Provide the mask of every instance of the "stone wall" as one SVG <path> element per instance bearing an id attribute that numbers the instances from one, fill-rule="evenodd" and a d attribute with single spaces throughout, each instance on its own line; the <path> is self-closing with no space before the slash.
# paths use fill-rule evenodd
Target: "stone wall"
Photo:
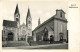
<path id="1" fill-rule="evenodd" d="M 4 38 L 2 39 L 5 39 L 5 41 L 8 35 L 8 33 L 13 33 L 14 37 L 14 39 L 12 40 L 17 41 L 18 39 L 17 32 L 17 28 L 11 27 L 12 28 L 8 27 L 3 26 L 3 36 Z"/>
<path id="2" fill-rule="evenodd" d="M 61 33 L 62 32 L 64 35 L 63 35 L 63 39 L 67 39 L 67 23 L 63 21 L 57 20 L 56 19 L 54 20 L 54 34 L 55 34 L 55 41 L 59 41 L 60 40 L 60 36 L 59 33 Z M 62 27 L 61 27 L 62 24 Z M 63 28 L 61 29 L 61 28 Z"/>
<path id="3" fill-rule="evenodd" d="M 54 30 L 55 38 L 54 36 L 55 41 L 59 41 L 60 40 L 60 36 L 59 33 L 63 33 L 63 39 L 67 39 L 67 19 L 65 18 L 65 14 L 62 10 L 58 10 L 57 9 L 56 14 L 54 21 Z M 62 16 L 60 16 L 61 14 L 60 13 L 62 12 Z M 56 18 L 57 18 L 57 19 L 56 20 Z"/>

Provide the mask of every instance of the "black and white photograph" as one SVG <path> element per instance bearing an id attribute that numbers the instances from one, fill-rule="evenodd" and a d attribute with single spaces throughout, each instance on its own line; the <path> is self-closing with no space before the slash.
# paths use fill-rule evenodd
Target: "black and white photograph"
<path id="1" fill-rule="evenodd" d="M 6 10 L 7 14 L 5 12 L 4 15 L 5 16 L 7 17 L 4 17 L 2 27 L 3 25 L 2 34 L 2 47 L 5 48 L 15 47 L 17 49 L 68 49 L 68 33 L 67 24 L 68 22 L 67 17 L 68 19 L 67 14 L 67 2 L 38 2 L 34 1 L 35 2 L 23 2 L 15 3 L 17 2 L 13 3 L 15 2 L 11 3 L 7 3 L 5 4 L 4 2 L 4 7 L 7 7 L 3 9 L 5 9 Z M 63 4 L 65 3 L 65 7 Z"/>
<path id="2" fill-rule="evenodd" d="M 77 20 L 75 22 L 73 17 L 77 16 L 74 14 L 77 14 L 78 17 L 80 15 L 76 12 L 77 11 L 72 9 L 78 9 L 78 5 L 77 5 L 73 3 L 69 4 L 71 2 L 65 1 L 38 1 L 34 0 L 36 1 L 6 1 L 0 2 L 0 7 L 1 5 L 0 10 L 1 8 L 0 13 L 0 15 L 1 19 L 0 17 L 1 23 L 0 21 L 1 29 L 1 39 L 2 45 L 1 43 L 2 50 L 12 49 L 21 50 L 48 50 L 69 50 L 70 48 L 70 46 L 77 47 L 75 46 L 80 44 L 78 43 L 80 42 L 76 41 L 76 37 L 77 39 L 78 37 L 76 33 L 78 31 L 75 31 L 78 27 L 75 28 L 75 26 L 79 25 L 77 22 L 76 24 Z M 71 33 L 71 32 L 74 33 L 72 36 Z M 74 22 L 74 26 L 73 25 L 72 21 L 73 22 Z M 69 13 L 72 12 L 73 14 Z M 71 19 L 72 17 L 73 19 L 73 20 Z M 78 19 L 77 17 L 75 18 Z M 74 34 L 76 35 L 75 37 Z M 74 10 L 75 12 L 73 12 Z M 72 25 L 73 27 L 71 27 Z M 73 43 L 74 42 L 76 43 Z"/>

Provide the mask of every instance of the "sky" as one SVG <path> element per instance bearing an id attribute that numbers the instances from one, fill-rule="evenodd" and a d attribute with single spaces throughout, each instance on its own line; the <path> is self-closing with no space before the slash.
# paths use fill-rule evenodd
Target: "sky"
<path id="1" fill-rule="evenodd" d="M 8 2 L 0 2 L 0 17 L 4 20 L 12 20 L 13 22 L 14 18 L 14 14 L 17 3 L 18 5 L 18 6 L 20 14 L 20 24 L 26 23 L 26 18 L 28 9 L 29 7 L 31 15 L 32 21 L 32 30 L 34 30 L 38 25 L 38 19 L 40 18 L 41 23 L 42 23 L 48 19 L 52 16 L 56 14 L 56 9 L 63 9 L 66 14 L 65 15 L 67 19 L 68 13 L 68 3 L 65 1 L 61 2 L 63 1 L 24 1 L 20 2 L 22 1 L 15 2 L 17 1 L 11 2 L 12 1 Z"/>

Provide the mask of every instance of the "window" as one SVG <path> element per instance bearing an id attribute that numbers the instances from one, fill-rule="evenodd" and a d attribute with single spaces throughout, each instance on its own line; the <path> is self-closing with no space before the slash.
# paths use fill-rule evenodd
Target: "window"
<path id="1" fill-rule="evenodd" d="M 16 21 L 18 21 L 18 18 L 16 18 Z"/>
<path id="2" fill-rule="evenodd" d="M 5 35 L 5 30 L 4 33 Z"/>
<path id="3" fill-rule="evenodd" d="M 60 12 L 60 17 L 62 17 L 62 12 Z"/>
<path id="4" fill-rule="evenodd" d="M 24 30 L 23 29 L 22 34 L 25 34 L 27 32 Z"/>
<path id="5" fill-rule="evenodd" d="M 32 21 L 29 21 L 29 25 L 31 22 Z"/>
<path id="6" fill-rule="evenodd" d="M 46 27 L 45 27 L 44 31 L 46 31 L 44 32 L 48 31 Z"/>
<path id="7" fill-rule="evenodd" d="M 18 40 L 19 42 L 19 37 Z"/>
<path id="8" fill-rule="evenodd" d="M 62 23 L 61 25 L 61 33 L 62 31 Z"/>

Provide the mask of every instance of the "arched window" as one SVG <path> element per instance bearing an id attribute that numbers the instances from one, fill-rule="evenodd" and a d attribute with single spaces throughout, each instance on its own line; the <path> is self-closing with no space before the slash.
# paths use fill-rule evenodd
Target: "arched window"
<path id="1" fill-rule="evenodd" d="M 32 21 L 29 21 L 29 25 L 31 22 Z"/>
<path id="2" fill-rule="evenodd" d="M 17 19 L 16 17 L 16 21 L 19 21 L 18 17 Z"/>
<path id="3" fill-rule="evenodd" d="M 46 41 L 48 40 L 48 31 L 46 27 L 44 29 L 44 33 L 43 40 Z"/>

